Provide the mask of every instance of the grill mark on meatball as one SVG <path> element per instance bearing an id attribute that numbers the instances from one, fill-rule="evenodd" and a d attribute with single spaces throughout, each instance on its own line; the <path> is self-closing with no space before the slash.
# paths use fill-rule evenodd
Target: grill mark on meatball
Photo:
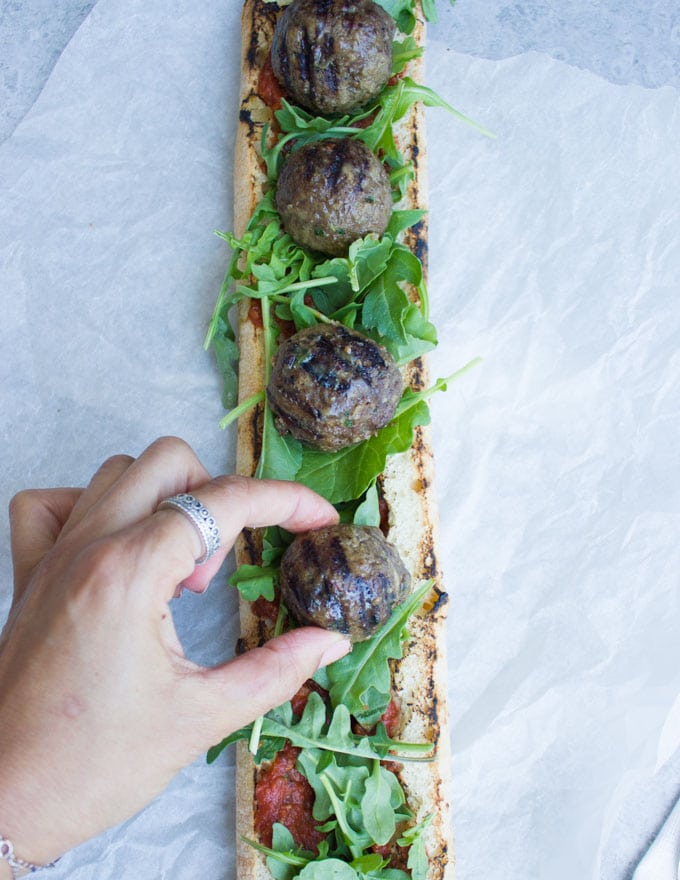
<path id="1" fill-rule="evenodd" d="M 351 577 L 351 570 L 348 564 L 347 557 L 342 546 L 340 538 L 336 536 L 331 540 L 331 550 L 334 569 L 341 577 L 346 578 Z"/>
<path id="2" fill-rule="evenodd" d="M 328 91 L 334 95 L 338 93 L 338 80 L 337 65 L 333 58 L 335 50 L 335 42 L 332 34 L 324 34 L 320 49 L 320 60 L 324 64 L 317 64 L 315 69 L 319 71 L 323 78 L 324 84 Z"/>
<path id="3" fill-rule="evenodd" d="M 335 94 L 338 90 L 338 78 L 335 66 L 336 65 L 330 64 L 318 69 L 322 74 L 324 85 L 328 91 Z"/>
<path id="4" fill-rule="evenodd" d="M 347 159 L 348 153 L 348 141 L 338 141 L 329 166 L 327 170 L 324 182 L 329 189 L 333 190 L 337 188 L 340 180 L 342 169 Z"/>
<path id="5" fill-rule="evenodd" d="M 319 351 L 314 358 L 311 357 L 302 361 L 299 365 L 319 386 L 342 393 L 347 392 L 351 386 L 352 373 L 359 367 L 358 363 L 349 357 L 345 358 L 340 355 L 330 339 L 326 337 L 319 337 L 316 344 Z M 339 371 L 343 373 L 344 377 L 338 376 Z"/>
<path id="6" fill-rule="evenodd" d="M 353 148 L 353 142 L 349 139 L 342 139 L 334 142 L 335 147 L 331 163 L 326 173 L 325 180 L 326 185 L 331 191 L 337 188 L 340 182 L 345 164 L 351 161 L 353 192 L 358 193 L 363 192 L 368 172 L 369 161 L 368 157 L 357 153 Z M 355 153 L 351 158 L 350 153 Z"/>
<path id="7" fill-rule="evenodd" d="M 365 189 L 365 185 L 369 176 L 369 164 L 368 157 L 362 158 L 361 162 L 355 166 L 355 182 L 354 191 L 357 193 L 363 193 Z"/>
<path id="8" fill-rule="evenodd" d="M 378 348 L 368 342 L 363 341 L 351 345 L 350 354 L 354 360 L 352 361 L 359 376 L 371 387 L 374 379 L 372 371 L 377 372 L 377 380 L 382 381 L 387 365 Z"/>
<path id="9" fill-rule="evenodd" d="M 301 364 L 302 369 L 320 386 L 340 393 L 344 393 L 348 391 L 351 384 L 349 380 L 340 378 L 332 367 L 312 361 L 308 361 Z M 345 361 L 339 361 L 340 366 L 350 367 L 349 363 Z"/>
<path id="10" fill-rule="evenodd" d="M 290 81 L 290 58 L 287 46 L 284 39 L 281 43 L 280 49 L 278 54 L 281 74 L 284 83 Z"/>
<path id="11" fill-rule="evenodd" d="M 292 387 L 291 392 L 287 393 L 283 390 L 280 391 L 280 396 L 294 406 L 298 410 L 300 410 L 314 419 L 318 419 L 322 417 L 322 413 L 308 398 L 300 397 L 296 388 Z M 281 413 L 281 417 L 285 420 L 296 421 L 294 415 L 286 411 Z M 270 395 L 270 403 L 273 402 L 274 406 L 278 406 L 277 401 L 271 401 Z M 291 385 L 295 385 L 291 376 Z"/>
<path id="12" fill-rule="evenodd" d="M 319 563 L 319 557 L 315 546 L 313 542 L 307 539 L 301 540 L 301 554 L 307 568 L 318 567 Z"/>
<path id="13" fill-rule="evenodd" d="M 299 50 L 296 54 L 296 58 L 299 64 L 299 75 L 302 80 L 310 85 L 313 90 L 314 86 L 314 63 L 312 42 L 307 27 L 301 30 Z"/>

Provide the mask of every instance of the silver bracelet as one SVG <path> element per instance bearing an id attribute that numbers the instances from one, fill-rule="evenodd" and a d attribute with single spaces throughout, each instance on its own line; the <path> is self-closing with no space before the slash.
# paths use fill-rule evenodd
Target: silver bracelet
<path id="1" fill-rule="evenodd" d="M 13 843 L 0 835 L 0 858 L 8 863 L 12 872 L 13 880 L 46 868 L 52 867 L 56 864 L 56 860 L 47 864 L 40 865 L 28 862 L 15 855 Z"/>

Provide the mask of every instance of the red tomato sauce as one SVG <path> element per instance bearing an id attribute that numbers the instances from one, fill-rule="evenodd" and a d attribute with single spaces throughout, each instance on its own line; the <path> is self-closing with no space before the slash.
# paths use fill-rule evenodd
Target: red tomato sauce
<path id="1" fill-rule="evenodd" d="M 375 845 L 371 848 L 373 852 L 377 853 L 384 859 L 389 860 L 388 868 L 397 869 L 407 872 L 408 849 L 399 845 L 395 842 L 391 842 L 383 846 Z"/>
<path id="2" fill-rule="evenodd" d="M 248 319 L 255 328 L 262 329 L 263 325 L 261 302 L 257 299 L 253 299 L 250 303 L 248 314 Z"/>
<path id="3" fill-rule="evenodd" d="M 390 738 L 394 738 L 398 732 L 400 721 L 400 714 L 398 706 L 393 697 L 389 703 L 381 719 L 385 727 L 387 733 Z"/>
<path id="4" fill-rule="evenodd" d="M 269 600 L 261 596 L 252 602 L 252 608 L 253 612 L 258 618 L 262 618 L 272 623 L 275 623 L 278 617 L 279 609 L 279 604 L 277 599 L 273 600 Z"/>
<path id="5" fill-rule="evenodd" d="M 272 110 L 276 111 L 281 108 L 281 100 L 286 95 L 275 76 L 271 61 L 271 55 L 269 55 L 259 75 L 257 89 L 258 95 Z"/>
<path id="6" fill-rule="evenodd" d="M 400 714 L 396 701 L 392 697 L 383 715 L 380 719 L 384 725 L 388 736 L 394 739 L 399 732 Z M 364 736 L 371 735 L 375 732 L 375 727 L 367 728 L 363 726 L 353 719 L 352 724 L 352 729 L 355 734 Z"/>
<path id="7" fill-rule="evenodd" d="M 298 717 L 302 715 L 306 706 L 309 696 L 312 692 L 316 692 L 325 700 L 328 695 L 327 691 L 319 685 L 312 679 L 308 679 L 302 686 L 292 699 L 291 703 L 294 715 Z"/>
<path id="8" fill-rule="evenodd" d="M 282 824 L 290 831 L 296 844 L 310 851 L 317 851 L 318 844 L 324 839 L 324 834 L 315 830 L 316 822 L 312 815 L 315 793 L 306 778 L 294 767 L 300 750 L 287 743 L 268 767 L 261 772 L 255 790 L 255 830 L 265 846 L 272 847 L 272 827 L 275 822 Z"/>

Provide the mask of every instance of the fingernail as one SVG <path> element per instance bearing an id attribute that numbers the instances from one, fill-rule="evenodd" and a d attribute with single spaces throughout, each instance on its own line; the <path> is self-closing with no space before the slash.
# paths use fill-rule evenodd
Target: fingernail
<path id="1" fill-rule="evenodd" d="M 319 668 L 329 665 L 339 659 L 346 655 L 351 651 L 352 645 L 348 639 L 344 638 L 339 641 L 332 644 L 321 656 L 318 667 Z"/>

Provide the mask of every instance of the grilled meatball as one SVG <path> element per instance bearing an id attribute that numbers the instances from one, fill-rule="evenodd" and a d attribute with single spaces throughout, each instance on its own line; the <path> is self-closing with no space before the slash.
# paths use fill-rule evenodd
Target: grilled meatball
<path id="1" fill-rule="evenodd" d="M 340 325 L 319 324 L 300 331 L 279 345 L 267 391 L 267 395 L 277 429 L 281 434 L 291 433 L 296 439 L 323 451 L 333 452 L 366 439 L 374 434 L 391 420 L 401 396 L 402 386 L 401 375 L 392 357 L 386 349 L 364 335 Z"/>
<path id="2" fill-rule="evenodd" d="M 322 528 L 296 537 L 283 556 L 280 573 L 280 584 L 282 600 L 297 622 L 303 625 L 314 625 L 344 633 L 354 642 L 366 640 L 390 617 L 392 610 L 406 598 L 410 587 L 410 576 L 395 547 L 386 540 L 379 528 L 346 524 Z"/>
<path id="3" fill-rule="evenodd" d="M 295 0 L 280 16 L 275 29 L 272 46 L 272 65 L 276 77 L 295 102 L 313 113 L 324 116 L 345 114 L 360 107 L 379 94 L 391 75 L 392 59 L 392 44 L 395 31 L 395 20 L 383 9 L 371 0 Z"/>
<path id="4" fill-rule="evenodd" d="M 292 153 L 282 167 L 277 184 L 276 204 L 285 229 L 298 244 L 334 256 L 345 256 L 352 242 L 370 233 L 383 234 L 389 222 L 393 206 L 389 178 L 382 164 L 366 145 L 359 141 L 347 138 L 340 138 L 308 143 L 296 152 Z"/>

